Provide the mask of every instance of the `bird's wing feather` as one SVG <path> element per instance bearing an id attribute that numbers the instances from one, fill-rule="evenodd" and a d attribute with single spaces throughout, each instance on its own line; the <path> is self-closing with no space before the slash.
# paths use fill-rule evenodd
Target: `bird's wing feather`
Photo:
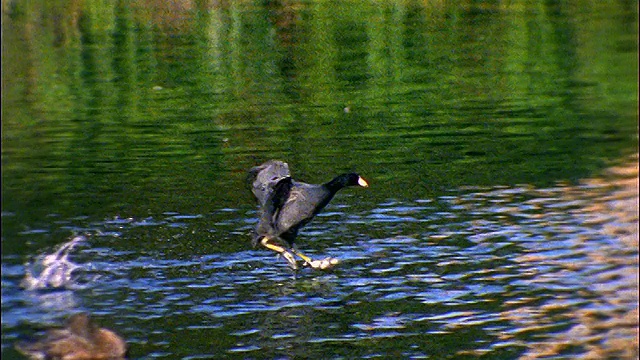
<path id="1" fill-rule="evenodd" d="M 313 185 L 295 182 L 294 183 L 289 193 L 289 197 L 280 210 L 277 217 L 276 222 L 280 233 L 284 233 L 292 230 L 296 230 L 310 221 L 328 202 L 326 198 L 326 193 L 320 185 Z"/>
<path id="2" fill-rule="evenodd" d="M 290 195 L 290 191 L 292 186 L 292 179 L 289 177 L 285 177 L 276 183 L 268 194 L 263 205 L 260 210 L 260 217 L 257 225 L 256 226 L 253 240 L 254 246 L 258 244 L 256 243 L 264 236 L 277 236 L 277 219 L 283 206 Z"/>
<path id="3" fill-rule="evenodd" d="M 275 160 L 271 160 L 253 168 L 249 172 L 249 180 L 251 181 L 252 191 L 261 206 L 264 206 L 268 198 L 272 194 L 277 183 L 285 177 L 290 177 L 290 172 L 287 163 Z"/>

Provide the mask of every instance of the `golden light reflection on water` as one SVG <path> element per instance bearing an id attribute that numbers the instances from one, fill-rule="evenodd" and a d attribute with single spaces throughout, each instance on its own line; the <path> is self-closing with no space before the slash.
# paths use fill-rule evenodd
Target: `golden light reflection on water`
<path id="1" fill-rule="evenodd" d="M 528 347 L 521 359 L 536 359 L 567 353 L 572 347 L 586 349 L 581 358 L 592 359 L 615 358 L 638 359 L 638 160 L 638 155 L 634 155 L 627 164 L 609 169 L 603 177 L 587 180 L 577 187 L 567 186 L 562 193 L 565 201 L 584 201 L 584 188 L 598 188 L 609 193 L 597 197 L 595 201 L 587 201 L 572 212 L 585 218 L 585 224 L 600 231 L 603 235 L 616 240 L 593 251 L 591 244 L 578 244 L 588 238 L 576 237 L 576 250 L 587 254 L 584 260 L 572 259 L 570 263 L 566 258 L 546 253 L 522 255 L 516 260 L 523 264 L 553 264 L 555 269 L 545 274 L 538 274 L 530 283 L 552 283 L 558 278 L 566 278 L 579 269 L 592 268 L 600 269 L 593 275 L 593 282 L 588 286 L 593 295 L 585 294 L 585 298 L 593 298 L 593 303 L 573 308 L 575 304 L 569 299 L 563 299 L 561 295 L 550 303 L 541 304 L 533 298 L 525 298 L 503 304 L 507 309 L 501 313 L 501 317 L 518 325 L 518 330 L 509 334 L 502 334 L 501 338 L 507 341 L 524 337 L 527 333 L 538 334 L 548 329 L 549 336 L 537 341 L 536 336 L 522 345 Z M 557 321 L 564 321 L 571 326 L 566 330 L 557 331 Z"/>

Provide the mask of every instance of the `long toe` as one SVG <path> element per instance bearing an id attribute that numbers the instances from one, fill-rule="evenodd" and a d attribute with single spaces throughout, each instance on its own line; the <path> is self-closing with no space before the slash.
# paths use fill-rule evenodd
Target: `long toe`
<path id="1" fill-rule="evenodd" d="M 290 266 L 293 270 L 297 270 L 298 268 L 297 263 L 293 255 L 286 251 L 282 253 L 282 254 L 288 262 Z"/>
<path id="2" fill-rule="evenodd" d="M 289 265 L 292 270 L 298 270 L 298 267 L 297 262 L 293 261 L 295 262 L 289 262 Z"/>
<path id="3" fill-rule="evenodd" d="M 329 257 L 327 258 L 322 260 L 321 269 L 328 269 L 338 264 L 338 259 Z"/>
<path id="4" fill-rule="evenodd" d="M 321 260 L 315 260 L 310 263 L 310 266 L 314 268 L 314 269 L 318 269 L 325 270 L 331 268 L 339 263 L 338 259 L 329 257 L 326 258 Z"/>

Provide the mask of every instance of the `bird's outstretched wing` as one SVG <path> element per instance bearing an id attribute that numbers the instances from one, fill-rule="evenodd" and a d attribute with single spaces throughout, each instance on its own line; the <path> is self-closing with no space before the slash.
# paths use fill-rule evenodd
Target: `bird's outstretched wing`
<path id="1" fill-rule="evenodd" d="M 263 237 L 276 237 L 279 235 L 280 231 L 278 227 L 278 216 L 290 193 L 292 185 L 292 181 L 291 177 L 285 177 L 275 184 L 265 201 L 265 205 L 260 208 L 260 217 L 255 229 L 253 241 L 254 246 L 256 246 L 258 241 Z"/>
<path id="2" fill-rule="evenodd" d="M 261 165 L 252 168 L 249 172 L 249 179 L 252 184 L 252 191 L 259 203 L 261 207 L 264 207 L 268 199 L 273 193 L 276 186 L 281 180 L 290 176 L 290 172 L 287 163 L 276 160 L 270 160 Z"/>

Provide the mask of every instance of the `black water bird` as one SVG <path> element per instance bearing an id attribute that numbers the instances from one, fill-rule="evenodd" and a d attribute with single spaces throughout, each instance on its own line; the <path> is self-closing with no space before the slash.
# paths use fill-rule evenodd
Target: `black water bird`
<path id="1" fill-rule="evenodd" d="M 355 186 L 368 187 L 368 183 L 356 173 L 349 173 L 343 174 L 324 184 L 309 184 L 296 181 L 291 178 L 288 164 L 282 161 L 272 160 L 253 168 L 249 172 L 249 178 L 252 182 L 252 191 L 260 205 L 260 217 L 254 233 L 253 240 L 254 246 L 258 244 L 277 252 L 284 256 L 292 267 L 296 270 L 297 264 L 293 253 L 303 260 L 305 266 L 324 269 L 337 264 L 337 259 L 329 258 L 315 261 L 294 249 L 294 242 L 300 229 L 304 226 L 329 203 L 336 193 L 341 189 L 348 186 Z M 284 240 L 290 246 L 288 250 L 274 243 L 275 240 Z"/>

